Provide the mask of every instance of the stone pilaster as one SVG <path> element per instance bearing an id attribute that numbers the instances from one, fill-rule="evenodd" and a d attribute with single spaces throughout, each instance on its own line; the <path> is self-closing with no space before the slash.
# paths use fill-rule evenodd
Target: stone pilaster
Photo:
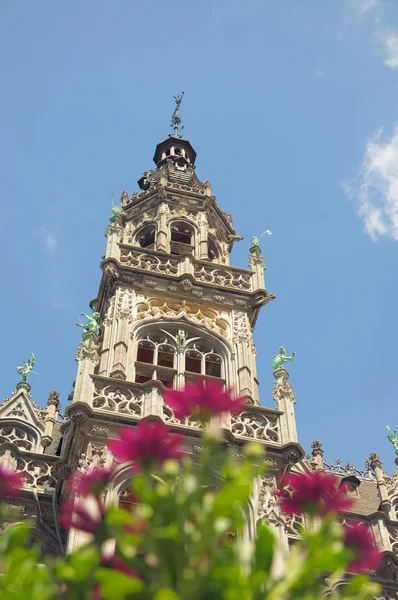
<path id="1" fill-rule="evenodd" d="M 294 405 L 296 401 L 292 386 L 288 383 L 289 375 L 288 371 L 283 367 L 282 367 L 275 370 L 273 374 L 275 379 L 273 393 L 273 397 L 277 405 L 277 409 L 283 412 L 280 418 L 282 443 L 286 444 L 290 442 L 298 442 L 297 432 L 294 409 Z"/>
<path id="2" fill-rule="evenodd" d="M 208 249 L 208 221 L 205 213 L 201 213 L 199 221 L 199 260 L 203 260 L 207 261 L 209 260 Z"/>
<path id="3" fill-rule="evenodd" d="M 169 208 L 166 203 L 162 203 L 159 207 L 157 215 L 158 219 L 157 218 L 158 225 L 156 241 L 156 249 L 160 251 L 167 252 L 169 251 L 168 246 L 168 233 L 167 220 L 169 213 Z"/>
<path id="4" fill-rule="evenodd" d="M 265 290 L 265 285 L 264 272 L 266 268 L 265 263 L 263 258 L 260 254 L 258 255 L 254 254 L 250 254 L 248 264 L 251 269 L 254 273 L 252 282 L 253 290 Z"/>
<path id="5" fill-rule="evenodd" d="M 41 441 L 41 445 L 45 448 L 51 444 L 54 425 L 58 416 L 58 412 L 60 407 L 59 394 L 56 390 L 50 392 L 47 403 L 46 415 L 44 425 L 44 434 Z"/>
<path id="6" fill-rule="evenodd" d="M 381 510 L 389 517 L 391 510 L 391 502 L 389 498 L 387 489 L 382 468 L 382 464 L 379 457 L 376 453 L 371 453 L 369 457 L 370 466 L 374 472 L 376 479 L 377 486 L 381 503 L 380 506 Z"/>
<path id="7" fill-rule="evenodd" d="M 93 389 L 93 384 L 91 376 L 99 362 L 98 347 L 98 336 L 91 332 L 83 333 L 83 340 L 80 344 L 75 359 L 78 364 L 78 369 L 73 397 L 73 403 L 80 402 L 85 402 L 90 406 L 92 405 Z"/>

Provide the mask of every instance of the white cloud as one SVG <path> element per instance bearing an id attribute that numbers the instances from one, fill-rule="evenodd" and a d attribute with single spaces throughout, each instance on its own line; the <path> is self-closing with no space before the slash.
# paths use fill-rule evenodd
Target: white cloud
<path id="1" fill-rule="evenodd" d="M 393 69 L 398 69 L 398 33 L 392 32 L 388 32 L 380 35 L 381 42 L 384 47 L 385 57 L 384 64 L 389 67 Z"/>
<path id="2" fill-rule="evenodd" d="M 368 140 L 358 179 L 353 182 L 343 182 L 342 186 L 345 192 L 358 203 L 358 214 L 364 221 L 366 230 L 374 242 L 382 236 L 398 241 L 398 123 L 391 138 L 383 143 L 382 136 L 383 132 L 382 128 L 373 137 Z"/>
<path id="3" fill-rule="evenodd" d="M 54 254 L 56 248 L 58 244 L 58 240 L 54 235 L 47 231 L 47 229 L 41 226 L 40 230 L 41 236 L 48 251 L 50 255 Z"/>
<path id="4" fill-rule="evenodd" d="M 351 6 L 358 16 L 361 16 L 370 10 L 376 8 L 379 4 L 379 0 L 351 0 Z"/>
<path id="5" fill-rule="evenodd" d="M 325 74 L 321 69 L 317 68 L 315 68 L 313 73 L 315 77 L 323 77 Z"/>

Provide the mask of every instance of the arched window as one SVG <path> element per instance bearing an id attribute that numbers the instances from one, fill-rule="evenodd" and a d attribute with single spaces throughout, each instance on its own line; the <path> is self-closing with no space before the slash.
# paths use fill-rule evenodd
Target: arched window
<path id="1" fill-rule="evenodd" d="M 162 322 L 162 331 L 142 327 L 136 342 L 135 371 L 135 383 L 143 383 L 153 380 L 160 381 L 167 388 L 173 388 L 177 380 L 177 375 L 179 383 L 199 380 L 216 380 L 222 385 L 226 384 L 225 373 L 225 364 L 226 348 L 211 335 L 207 336 L 202 331 L 200 337 L 197 334 L 196 328 L 189 326 L 182 328 L 175 324 L 169 324 Z"/>
<path id="2" fill-rule="evenodd" d="M 138 341 L 137 347 L 136 364 L 135 362 L 136 372 L 135 381 L 138 383 L 144 383 L 153 379 L 160 381 L 167 388 L 172 388 L 176 372 L 176 350 L 163 333 L 153 332 Z"/>
<path id="3" fill-rule="evenodd" d="M 194 230 L 193 226 L 186 222 L 180 221 L 172 222 L 170 226 L 171 236 L 171 245 L 170 250 L 172 254 L 178 255 L 184 252 L 188 252 L 192 253 L 194 248 Z"/>
<path id="4" fill-rule="evenodd" d="M 137 231 L 136 236 L 136 241 L 140 247 L 150 249 L 154 249 L 155 245 L 155 240 L 156 228 L 154 224 L 148 224 Z"/>
<path id="5" fill-rule="evenodd" d="M 220 254 L 218 247 L 216 243 L 213 238 L 209 236 L 208 241 L 208 255 L 210 260 L 215 262 L 218 261 Z"/>

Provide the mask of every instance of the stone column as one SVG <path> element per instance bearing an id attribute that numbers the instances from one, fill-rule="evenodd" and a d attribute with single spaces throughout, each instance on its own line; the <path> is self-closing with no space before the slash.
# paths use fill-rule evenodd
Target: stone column
<path id="1" fill-rule="evenodd" d="M 275 379 L 273 393 L 273 397 L 277 405 L 277 409 L 284 413 L 280 415 L 281 433 L 282 444 L 286 444 L 290 442 L 298 442 L 296 424 L 294 410 L 294 405 L 296 401 L 292 386 L 288 383 L 289 373 L 284 367 L 277 368 L 273 374 Z"/>
<path id="2" fill-rule="evenodd" d="M 53 428 L 57 418 L 59 409 L 60 408 L 59 393 L 55 390 L 50 392 L 47 403 L 46 415 L 44 425 L 44 434 L 41 440 L 41 445 L 45 448 L 51 445 L 52 439 Z"/>
<path id="3" fill-rule="evenodd" d="M 266 268 L 263 257 L 259 253 L 258 255 L 250 254 L 248 264 L 253 272 L 252 285 L 252 290 L 265 290 L 265 285 L 264 272 Z"/>
<path id="4" fill-rule="evenodd" d="M 314 461 L 316 466 L 316 470 L 323 470 L 323 456 L 324 452 L 322 449 L 322 444 L 318 441 L 317 440 L 312 443 L 312 456 L 314 457 Z"/>
<path id="5" fill-rule="evenodd" d="M 120 257 L 120 249 L 118 244 L 119 240 L 120 225 L 115 227 L 110 227 L 106 230 L 105 234 L 107 238 L 107 246 L 105 256 L 105 258 L 113 258 L 119 261 Z"/>
<path id="6" fill-rule="evenodd" d="M 85 402 L 90 406 L 92 405 L 93 389 L 93 382 L 91 376 L 94 372 L 95 368 L 99 362 L 98 347 L 98 336 L 92 332 L 85 332 L 83 335 L 83 340 L 80 344 L 75 359 L 78 364 L 78 369 L 73 396 L 73 403 L 80 402 Z"/>
<path id="7" fill-rule="evenodd" d="M 381 502 L 380 509 L 388 516 L 390 515 L 391 507 L 391 502 L 388 495 L 386 484 L 384 480 L 384 475 L 382 469 L 382 464 L 379 457 L 376 453 L 371 453 L 369 457 L 370 466 L 374 472 L 376 478 L 376 482 Z"/>
<path id="8" fill-rule="evenodd" d="M 114 347 L 113 360 L 113 364 L 110 375 L 111 377 L 119 379 L 126 379 L 126 365 L 129 335 L 128 326 L 128 315 L 124 313 L 120 315 L 117 326 L 117 338 Z"/>
<path id="9" fill-rule="evenodd" d="M 168 231 L 167 223 L 167 219 L 169 215 L 169 208 L 166 203 L 162 203 L 158 208 L 157 217 L 158 228 L 157 232 L 156 241 L 156 249 L 160 251 L 167 252 L 169 251 L 168 237 L 167 235 Z"/>

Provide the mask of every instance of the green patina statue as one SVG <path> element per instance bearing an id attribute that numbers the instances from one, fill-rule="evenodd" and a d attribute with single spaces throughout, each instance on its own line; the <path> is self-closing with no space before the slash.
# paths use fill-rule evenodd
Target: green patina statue
<path id="1" fill-rule="evenodd" d="M 33 367 L 35 363 L 35 356 L 32 352 L 30 359 L 24 362 L 23 366 L 18 366 L 16 369 L 18 373 L 22 376 L 22 383 L 26 383 L 29 376 L 32 371 L 34 374 Z"/>
<path id="2" fill-rule="evenodd" d="M 250 252 L 251 254 L 260 255 L 261 253 L 261 249 L 259 244 L 261 239 L 265 234 L 270 235 L 273 233 L 269 230 L 264 231 L 259 237 L 255 236 L 254 235 L 251 239 L 251 243 Z"/>
<path id="3" fill-rule="evenodd" d="M 387 425 L 386 424 L 386 429 L 390 432 L 387 436 L 388 440 L 391 442 L 394 447 L 396 455 L 398 456 L 398 436 L 396 431 L 394 431 L 392 432 L 390 427 Z"/>
<path id="4" fill-rule="evenodd" d="M 109 228 L 111 232 L 115 232 L 120 219 L 120 215 L 121 215 L 123 209 L 122 206 L 112 206 L 112 215 L 109 222 Z"/>
<path id="5" fill-rule="evenodd" d="M 81 315 L 87 318 L 87 323 L 85 324 L 80 323 L 76 323 L 76 325 L 83 328 L 84 329 L 84 333 L 93 333 L 98 336 L 99 330 L 99 326 L 98 322 L 100 318 L 100 313 L 96 312 L 92 312 L 91 316 L 84 313 L 81 313 Z"/>
<path id="6" fill-rule="evenodd" d="M 279 352 L 279 354 L 272 357 L 272 361 L 273 369 L 275 370 L 282 367 L 284 363 L 293 361 L 293 360 L 295 356 L 295 352 L 292 352 L 291 356 L 287 356 L 285 348 L 281 346 Z"/>

